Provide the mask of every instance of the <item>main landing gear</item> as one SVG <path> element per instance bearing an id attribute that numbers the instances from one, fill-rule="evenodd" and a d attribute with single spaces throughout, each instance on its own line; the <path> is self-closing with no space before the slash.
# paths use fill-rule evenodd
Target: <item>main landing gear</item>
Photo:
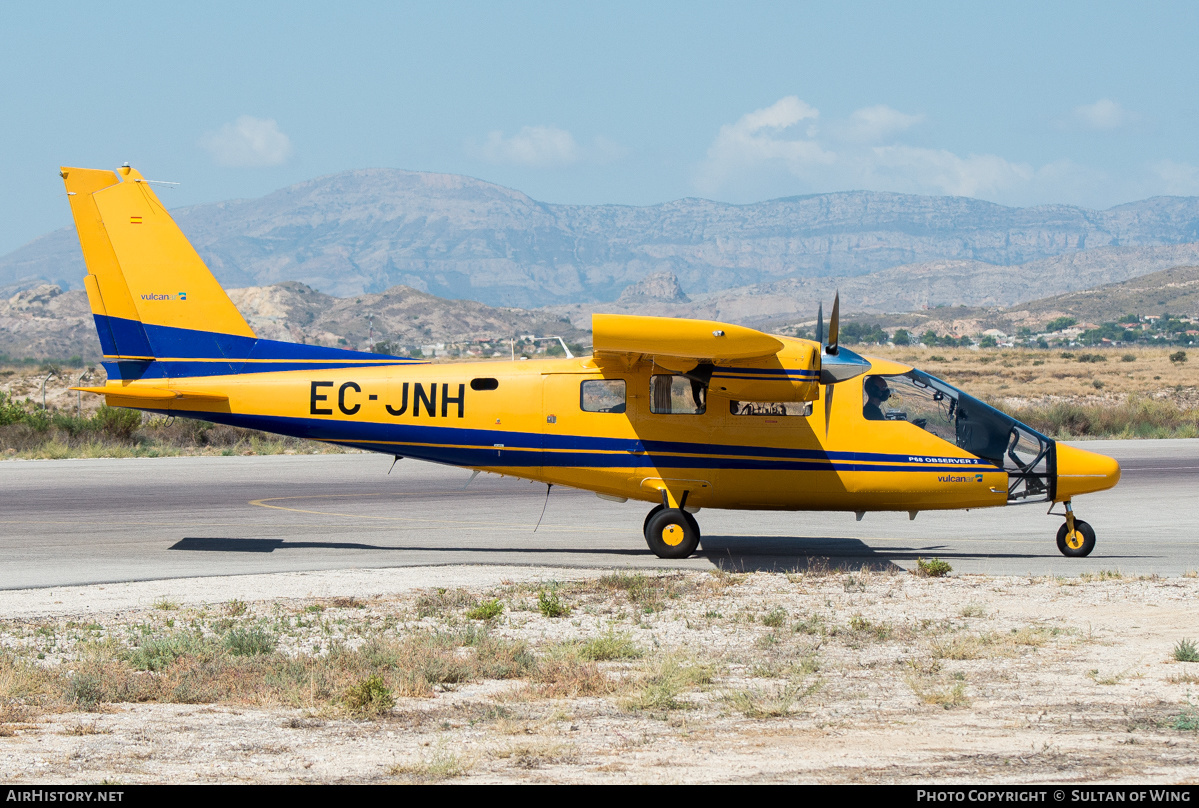
<path id="1" fill-rule="evenodd" d="M 1059 528 L 1057 535 L 1057 545 L 1061 553 L 1068 557 L 1087 557 L 1094 548 L 1096 540 L 1095 532 L 1087 522 L 1076 519 L 1070 501 L 1064 502 L 1066 522 Z"/>
<path id="2" fill-rule="evenodd" d="M 678 507 L 670 507 L 668 496 L 664 490 L 663 495 L 663 504 L 655 506 L 646 517 L 643 527 L 643 531 L 650 550 L 661 559 L 680 559 L 688 557 L 696 550 L 700 539 L 700 531 L 696 519 L 684 509 L 686 498 L 686 493 Z"/>

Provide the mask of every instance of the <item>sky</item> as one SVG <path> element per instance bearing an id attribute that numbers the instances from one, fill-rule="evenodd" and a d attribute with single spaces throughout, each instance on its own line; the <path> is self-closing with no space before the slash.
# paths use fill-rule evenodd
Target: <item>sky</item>
<path id="1" fill-rule="evenodd" d="M 58 166 L 115 167 L 128 161 L 150 179 L 177 182 L 159 193 L 169 207 L 257 196 L 300 181 L 349 169 L 383 167 L 464 174 L 512 187 L 545 202 L 643 205 L 696 196 L 739 204 L 800 194 L 859 189 L 969 196 L 1014 206 L 1062 203 L 1103 208 L 1156 195 L 1199 195 L 1199 56 L 1199 4 L 1067 2 L 928 3 L 604 2 L 246 3 L 140 3 L 3 3 L 0 8 L 0 145 L 10 159 L 0 199 L 0 255 L 71 221 Z"/>

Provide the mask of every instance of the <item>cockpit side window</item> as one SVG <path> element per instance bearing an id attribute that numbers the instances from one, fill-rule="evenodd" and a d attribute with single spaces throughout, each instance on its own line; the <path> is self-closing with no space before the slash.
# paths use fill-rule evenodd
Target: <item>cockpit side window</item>
<path id="1" fill-rule="evenodd" d="M 957 399 L 945 390 L 904 374 L 868 376 L 863 384 L 863 416 L 869 420 L 906 421 L 926 430 L 951 443 L 956 443 L 956 411 Z"/>
<path id="2" fill-rule="evenodd" d="M 903 374 L 868 377 L 864 385 L 867 408 L 872 400 L 878 402 L 884 420 L 909 422 L 978 457 L 986 460 L 1009 472 L 1009 501 L 1041 501 L 1050 496 L 1049 469 L 1052 441 L 1002 412 L 926 373 L 913 370 Z M 888 395 L 881 394 L 882 387 L 875 384 L 872 391 L 865 388 L 875 379 L 885 382 Z"/>

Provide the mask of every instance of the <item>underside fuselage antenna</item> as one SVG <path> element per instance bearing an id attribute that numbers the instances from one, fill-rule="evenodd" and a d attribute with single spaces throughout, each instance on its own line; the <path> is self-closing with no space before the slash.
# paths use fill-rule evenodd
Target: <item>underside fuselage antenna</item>
<path id="1" fill-rule="evenodd" d="M 544 516 L 548 502 L 549 495 L 552 488 L 552 484 L 547 484 L 547 493 L 545 501 L 543 503 L 543 508 L 533 532 L 536 533 L 544 517 Z"/>

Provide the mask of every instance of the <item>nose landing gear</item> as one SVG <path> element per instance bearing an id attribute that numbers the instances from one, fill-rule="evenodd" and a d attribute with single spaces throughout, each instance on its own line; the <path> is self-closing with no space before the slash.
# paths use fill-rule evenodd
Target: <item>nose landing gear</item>
<path id="1" fill-rule="evenodd" d="M 1096 540 L 1095 532 L 1087 522 L 1076 519 L 1070 501 L 1064 502 L 1066 522 L 1059 528 L 1057 535 L 1057 545 L 1061 553 L 1068 557 L 1087 557 L 1094 548 Z"/>

